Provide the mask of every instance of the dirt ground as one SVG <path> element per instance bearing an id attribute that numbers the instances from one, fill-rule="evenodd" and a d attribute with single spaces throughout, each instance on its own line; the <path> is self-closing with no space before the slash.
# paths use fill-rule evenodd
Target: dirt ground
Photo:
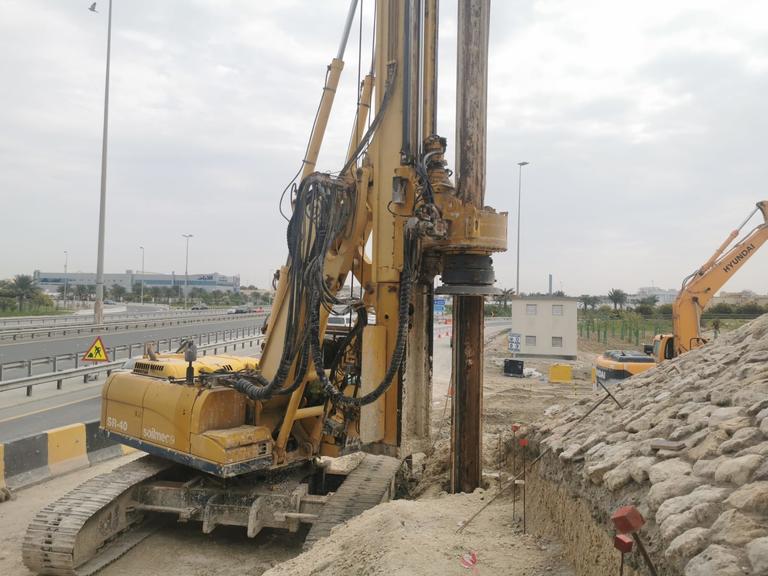
<path id="1" fill-rule="evenodd" d="M 444 366 L 450 366 L 450 348 L 446 339 L 438 342 L 435 353 L 435 376 L 433 402 L 434 446 L 422 478 L 412 491 L 416 501 L 398 501 L 381 506 L 334 530 L 322 550 L 288 561 L 300 554 L 303 535 L 288 535 L 267 530 L 250 540 L 241 531 L 217 528 L 210 536 L 202 534 L 198 525 L 180 526 L 167 533 L 154 535 L 101 572 L 104 576 L 136 576 L 162 574 L 169 576 L 258 576 L 276 566 L 268 575 L 337 574 L 343 576 L 361 574 L 508 574 L 514 576 L 572 576 L 573 571 L 563 559 L 557 542 L 522 533 L 520 501 L 514 503 L 507 493 L 500 497 L 469 525 L 463 533 L 456 535 L 456 528 L 495 495 L 499 480 L 508 478 L 512 468 L 507 454 L 498 452 L 499 440 L 509 441 L 512 423 L 527 423 L 542 416 L 552 404 L 566 404 L 592 390 L 588 379 L 591 355 L 570 363 L 579 379 L 575 384 L 551 384 L 540 376 L 519 379 L 503 376 L 503 359 L 508 357 L 505 331 L 496 330 L 487 338 L 484 401 L 485 423 L 484 455 L 487 490 L 470 495 L 446 495 L 450 405 L 446 405 L 450 376 Z M 126 462 L 124 457 L 20 491 L 15 499 L 0 506 L 0 574 L 27 575 L 19 554 L 25 526 L 39 508 L 91 477 Z M 478 554 L 477 571 L 463 567 L 459 558 L 474 551 Z M 551 361 L 526 360 L 526 366 L 546 375 Z M 327 557 L 338 558 L 328 565 Z"/>

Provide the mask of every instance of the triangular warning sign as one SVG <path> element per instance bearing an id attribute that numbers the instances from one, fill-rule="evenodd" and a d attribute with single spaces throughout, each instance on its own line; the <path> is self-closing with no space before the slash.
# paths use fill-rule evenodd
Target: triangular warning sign
<path id="1" fill-rule="evenodd" d="M 98 336 L 91 345 L 82 357 L 82 361 L 87 362 L 104 362 L 109 361 L 107 351 L 100 336 Z"/>

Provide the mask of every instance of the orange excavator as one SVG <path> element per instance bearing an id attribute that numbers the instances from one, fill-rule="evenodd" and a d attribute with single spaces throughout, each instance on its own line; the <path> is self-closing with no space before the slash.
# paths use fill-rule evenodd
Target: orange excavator
<path id="1" fill-rule="evenodd" d="M 610 350 L 597 359 L 596 376 L 598 382 L 606 383 L 623 379 L 651 368 L 666 359 L 671 359 L 703 345 L 708 341 L 701 334 L 701 315 L 712 298 L 757 251 L 768 239 L 768 201 L 761 201 L 737 229 L 732 231 L 726 239 L 703 265 L 685 278 L 680 291 L 673 305 L 673 333 L 656 335 L 652 345 L 646 345 L 646 357 L 638 353 Z M 740 239 L 746 226 L 758 212 L 764 219 Z"/>

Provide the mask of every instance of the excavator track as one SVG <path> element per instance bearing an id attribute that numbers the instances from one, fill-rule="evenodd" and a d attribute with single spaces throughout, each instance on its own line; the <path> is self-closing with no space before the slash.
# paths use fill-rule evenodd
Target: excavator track
<path id="1" fill-rule="evenodd" d="M 157 524 L 141 523 L 142 514 L 134 511 L 131 506 L 133 489 L 173 466 L 171 463 L 146 456 L 104 474 L 100 475 L 86 482 L 41 510 L 34 518 L 27 529 L 22 548 L 22 555 L 25 565 L 35 574 L 62 576 L 89 576 L 121 556 L 156 530 Z"/>
<path id="2" fill-rule="evenodd" d="M 402 463 L 399 459 L 386 456 L 367 454 L 357 467 L 349 474 L 339 488 L 329 499 L 325 505 L 319 517 L 313 524 L 307 535 L 304 544 L 304 550 L 309 549 L 319 540 L 329 535 L 332 528 L 393 497 L 395 477 Z"/>

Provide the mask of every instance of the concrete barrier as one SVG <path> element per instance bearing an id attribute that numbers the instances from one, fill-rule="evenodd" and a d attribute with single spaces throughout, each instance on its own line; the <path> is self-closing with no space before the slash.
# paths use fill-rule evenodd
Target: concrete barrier
<path id="1" fill-rule="evenodd" d="M 85 423 L 78 423 L 46 431 L 32 436 L 11 441 L 0 445 L 0 489 L 15 490 L 76 470 L 135 451 L 134 449 L 117 443 L 105 435 L 99 428 L 99 420 Z"/>

